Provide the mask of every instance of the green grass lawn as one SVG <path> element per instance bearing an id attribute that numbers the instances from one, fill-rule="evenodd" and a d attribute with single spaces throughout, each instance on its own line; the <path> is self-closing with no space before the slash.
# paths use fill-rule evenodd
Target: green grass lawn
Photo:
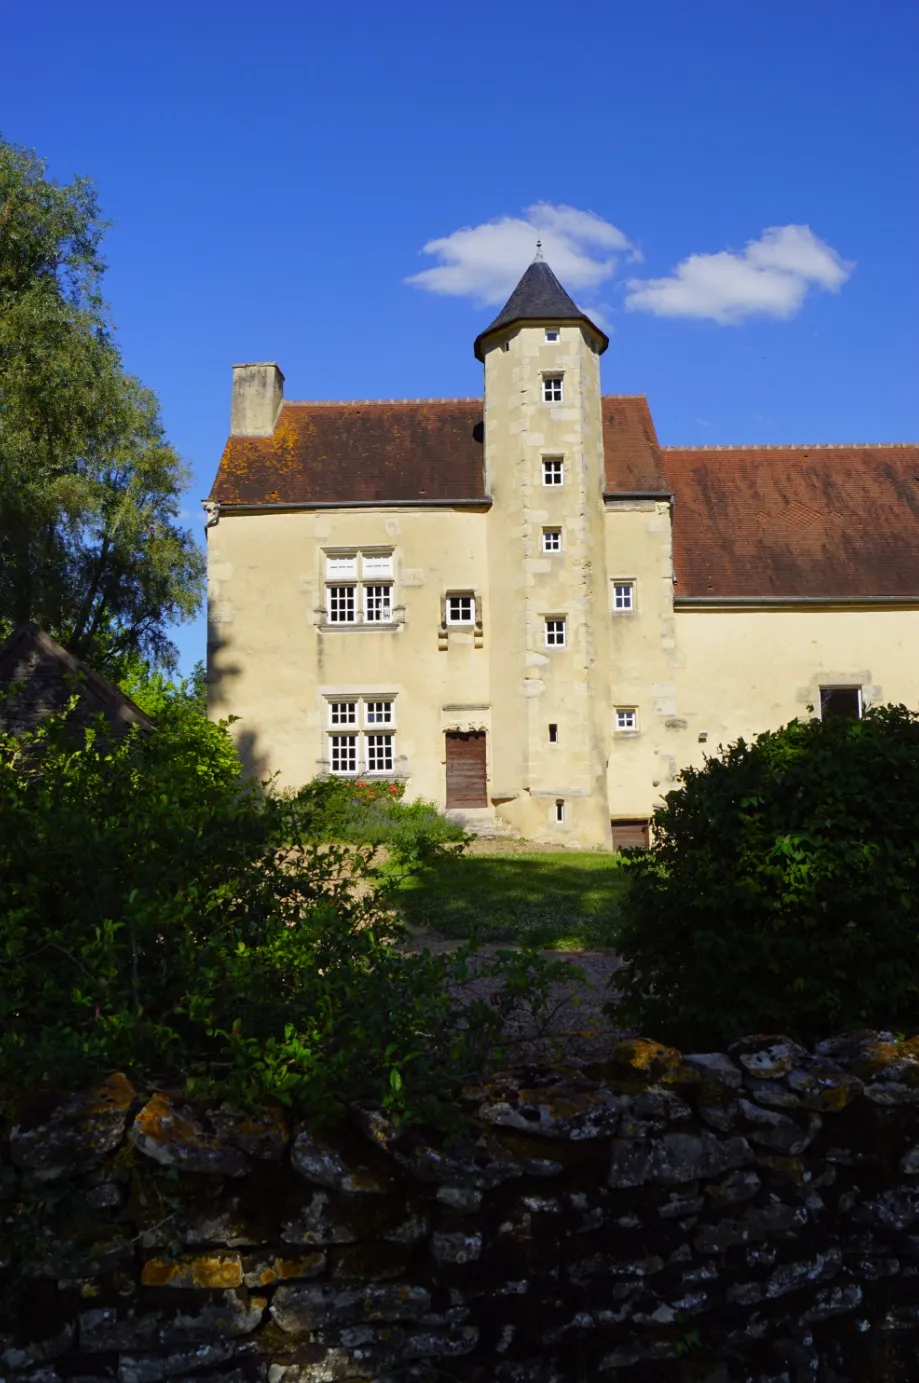
<path id="1" fill-rule="evenodd" d="M 500 940 L 564 950 L 615 946 L 619 904 L 627 877 L 614 854 L 549 852 L 512 855 L 466 855 L 447 860 L 403 883 L 399 897 L 407 923 L 414 928 L 465 938 L 474 932 L 481 940 Z"/>

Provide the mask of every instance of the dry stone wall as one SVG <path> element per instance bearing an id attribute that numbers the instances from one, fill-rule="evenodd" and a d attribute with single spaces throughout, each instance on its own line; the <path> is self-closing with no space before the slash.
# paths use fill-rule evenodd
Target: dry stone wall
<path id="1" fill-rule="evenodd" d="M 686 1055 L 643 1040 L 624 1041 L 602 1067 L 521 1070 L 466 1092 L 473 1133 L 456 1145 L 394 1128 L 378 1110 L 355 1110 L 352 1125 L 333 1134 L 289 1128 L 281 1111 L 247 1117 L 225 1106 L 190 1108 L 166 1090 L 141 1098 L 119 1074 L 89 1094 L 39 1101 L 9 1127 L 0 1168 L 4 1320 L 0 1330 L 0 1375 L 14 1383 L 150 1383 L 187 1378 L 203 1383 L 343 1383 L 352 1380 L 455 1380 L 465 1383 L 578 1383 L 589 1380 L 660 1383 L 908 1383 L 919 1375 L 919 1045 L 884 1034 L 859 1034 L 804 1050 L 784 1038 L 750 1038 L 724 1054 Z"/>

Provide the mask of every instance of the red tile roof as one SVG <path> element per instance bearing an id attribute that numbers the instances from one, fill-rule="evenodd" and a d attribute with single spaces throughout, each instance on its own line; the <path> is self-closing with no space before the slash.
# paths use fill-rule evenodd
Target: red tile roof
<path id="1" fill-rule="evenodd" d="M 919 596 L 919 445 L 802 447 L 660 448 L 645 396 L 610 396 L 602 399 L 606 493 L 673 492 L 675 593 L 679 597 Z M 484 500 L 482 401 L 477 399 L 337 403 L 284 403 L 272 437 L 230 436 L 210 498 L 223 506 L 372 503 L 391 504 L 412 500 Z"/>
<path id="2" fill-rule="evenodd" d="M 608 396 L 601 399 L 606 478 L 605 486 L 606 492 L 661 492 L 667 489 L 661 461 L 659 444 L 647 400 L 644 395 Z"/>
<path id="3" fill-rule="evenodd" d="M 230 436 L 209 499 L 224 505 L 381 502 L 412 500 L 484 499 L 482 400 L 476 399 L 353 402 L 349 403 L 284 403 L 271 437 Z M 645 396 L 603 398 L 603 425 L 608 490 L 659 490 L 663 484 L 656 436 Z"/>
<path id="4" fill-rule="evenodd" d="M 284 504 L 484 498 L 481 399 L 352 402 L 348 403 L 284 403 L 271 437 L 231 436 L 227 442 L 210 498 L 221 504 Z"/>
<path id="5" fill-rule="evenodd" d="M 742 597 L 822 597 L 919 596 L 919 445 L 807 447 L 661 448 L 661 456 L 668 487 L 674 494 L 675 596 Z"/>

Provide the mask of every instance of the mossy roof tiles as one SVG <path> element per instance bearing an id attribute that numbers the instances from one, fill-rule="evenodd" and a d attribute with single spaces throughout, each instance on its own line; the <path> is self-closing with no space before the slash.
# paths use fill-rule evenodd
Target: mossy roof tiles
<path id="1" fill-rule="evenodd" d="M 685 449 L 662 448 L 661 458 L 668 489 L 674 493 L 674 559 L 676 596 L 735 598 L 812 598 L 919 597 L 919 445 Z"/>
<path id="2" fill-rule="evenodd" d="M 607 494 L 673 493 L 675 593 L 679 597 L 755 598 L 760 597 L 919 597 L 919 445 L 660 448 L 645 396 L 608 396 L 601 401 Z M 272 437 L 233 436 L 228 440 L 210 498 L 223 507 L 273 505 L 485 501 L 482 400 L 478 399 L 344 403 L 284 403 Z"/>

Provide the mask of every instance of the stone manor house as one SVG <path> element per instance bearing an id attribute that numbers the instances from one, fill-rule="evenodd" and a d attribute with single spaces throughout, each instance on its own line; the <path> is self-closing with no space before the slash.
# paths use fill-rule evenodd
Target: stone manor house
<path id="1" fill-rule="evenodd" d="M 405 778 L 408 796 L 431 799 L 487 829 L 570 845 L 622 846 L 645 841 L 649 814 L 682 769 L 728 741 L 811 714 L 858 715 L 876 701 L 919 703 L 919 445 L 682 447 L 659 446 L 646 397 L 602 394 L 599 364 L 609 339 L 575 304 L 539 254 L 473 350 L 484 366 L 484 398 L 351 402 L 290 402 L 275 363 L 234 366 L 230 434 L 208 502 L 210 710 L 215 717 L 231 715 L 244 761 L 262 777 L 277 772 L 283 785 L 298 785 L 319 774 Z"/>

